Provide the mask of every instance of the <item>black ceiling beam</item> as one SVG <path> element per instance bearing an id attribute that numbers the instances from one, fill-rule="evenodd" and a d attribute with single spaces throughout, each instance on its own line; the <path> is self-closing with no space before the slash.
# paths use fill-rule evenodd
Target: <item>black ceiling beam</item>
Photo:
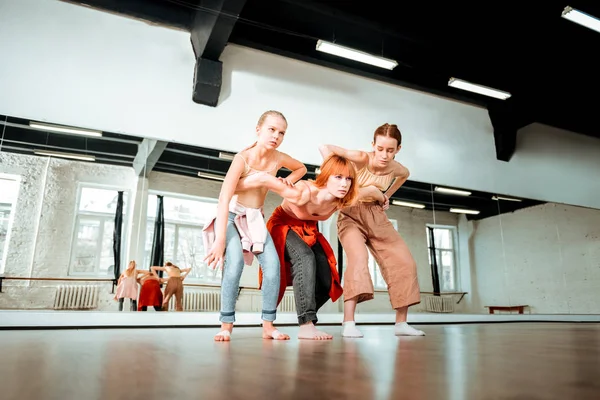
<path id="1" fill-rule="evenodd" d="M 488 112 L 494 132 L 494 137 L 496 152 L 496 156 L 498 160 L 508 162 L 512 157 L 516 149 L 517 130 L 534 122 L 535 120 L 531 114 L 523 109 L 525 108 L 512 97 L 506 100 L 493 101 L 488 104 Z"/>
<path id="2" fill-rule="evenodd" d="M 228 41 L 231 33 L 247 0 L 201 0 L 192 25 L 191 34 L 191 42 L 196 58 L 193 87 L 193 94 L 192 98 L 195 103 L 216 107 L 219 99 L 222 83 L 222 63 L 219 59 Z"/>
<path id="3" fill-rule="evenodd" d="M 142 5 L 140 0 L 61 0 L 61 1 L 78 5 L 87 6 L 101 10 L 123 15 L 155 24 L 163 25 L 189 31 L 194 14 L 192 9 L 188 7 L 183 7 L 172 2 L 161 0 L 144 0 Z"/>

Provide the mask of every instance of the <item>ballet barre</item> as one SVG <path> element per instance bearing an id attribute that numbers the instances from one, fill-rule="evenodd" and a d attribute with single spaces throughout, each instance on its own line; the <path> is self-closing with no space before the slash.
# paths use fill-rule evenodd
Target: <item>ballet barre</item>
<path id="1" fill-rule="evenodd" d="M 0 293 L 2 293 L 3 283 L 4 280 L 13 280 L 36 281 L 54 281 L 77 282 L 112 282 L 112 292 L 114 292 L 114 287 L 116 284 L 116 279 L 102 278 L 65 278 L 43 277 L 26 277 L 4 276 L 0 275 Z"/>

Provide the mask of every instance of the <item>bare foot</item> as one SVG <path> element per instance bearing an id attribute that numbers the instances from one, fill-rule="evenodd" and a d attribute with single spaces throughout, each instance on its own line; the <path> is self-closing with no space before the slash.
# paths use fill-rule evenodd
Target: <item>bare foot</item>
<path id="1" fill-rule="evenodd" d="M 233 328 L 233 324 L 231 323 L 222 323 L 221 327 L 221 331 L 214 336 L 214 340 L 219 342 L 226 341 L 230 341 L 231 333 Z"/>
<path id="2" fill-rule="evenodd" d="M 267 321 L 266 320 L 263 324 L 263 336 L 262 334 L 263 339 L 285 340 L 289 340 L 290 339 L 289 335 L 282 333 L 275 328 L 272 323 L 267 323 Z"/>
<path id="3" fill-rule="evenodd" d="M 300 326 L 300 330 L 298 334 L 298 339 L 319 340 L 332 340 L 333 336 L 324 332 L 317 330 L 313 323 L 311 322 Z"/>

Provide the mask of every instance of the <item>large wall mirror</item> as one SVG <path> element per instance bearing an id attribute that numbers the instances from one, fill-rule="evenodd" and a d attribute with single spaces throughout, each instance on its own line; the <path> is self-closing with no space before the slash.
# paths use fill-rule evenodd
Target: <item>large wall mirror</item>
<path id="1" fill-rule="evenodd" d="M 221 271 L 208 268 L 204 261 L 205 252 L 201 229 L 215 211 L 221 183 L 233 155 L 224 151 L 88 129 L 63 126 L 0 114 L 0 309 L 39 310 L 137 311 L 140 305 L 115 300 L 115 281 L 133 260 L 140 271 L 169 262 L 191 271 L 185 277 L 183 311 L 219 311 Z M 556 314 L 590 314 L 600 312 L 594 283 L 600 281 L 600 210 L 591 209 L 448 186 L 434 182 L 407 181 L 394 196 L 387 214 L 416 258 L 422 301 L 409 312 L 482 314 L 502 312 Z M 259 312 L 261 308 L 257 264 L 245 268 L 237 306 L 239 311 Z M 368 267 L 376 290 L 375 300 L 359 305 L 357 313 L 390 313 L 387 289 L 376 262 L 371 256 Z M 344 252 L 337 240 L 336 215 L 318 225 L 337 252 L 343 280 Z M 291 289 L 280 305 L 280 312 L 296 312 Z M 267 218 L 282 200 L 270 192 L 264 209 Z M 327 304 L 321 312 L 334 313 L 342 311 L 342 301 Z M 316 178 L 317 165 L 308 165 L 307 179 Z M 141 291 L 149 277 L 140 276 L 135 290 Z M 147 285 L 165 288 L 160 277 Z M 166 311 L 176 311 L 173 298 Z M 153 307 L 144 307 L 143 311 L 156 312 Z"/>

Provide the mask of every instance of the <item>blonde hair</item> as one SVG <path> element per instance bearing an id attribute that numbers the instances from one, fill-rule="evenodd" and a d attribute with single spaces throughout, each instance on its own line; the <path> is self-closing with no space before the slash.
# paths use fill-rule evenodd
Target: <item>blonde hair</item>
<path id="1" fill-rule="evenodd" d="M 281 112 L 273 110 L 268 110 L 263 113 L 260 117 L 258 121 L 257 126 L 262 126 L 262 125 L 267 117 L 270 116 L 279 117 L 285 121 L 286 125 L 288 124 L 287 120 L 283 114 Z"/>
<path id="2" fill-rule="evenodd" d="M 351 185 L 348 191 L 344 197 L 336 200 L 339 208 L 347 207 L 353 203 L 357 197 L 359 188 L 356 182 L 356 170 L 353 163 L 346 158 L 338 155 L 332 154 L 323 162 L 320 168 L 321 172 L 317 177 L 315 181 L 316 186 L 320 188 L 326 187 L 329 177 L 333 175 L 343 175 L 351 178 Z"/>

